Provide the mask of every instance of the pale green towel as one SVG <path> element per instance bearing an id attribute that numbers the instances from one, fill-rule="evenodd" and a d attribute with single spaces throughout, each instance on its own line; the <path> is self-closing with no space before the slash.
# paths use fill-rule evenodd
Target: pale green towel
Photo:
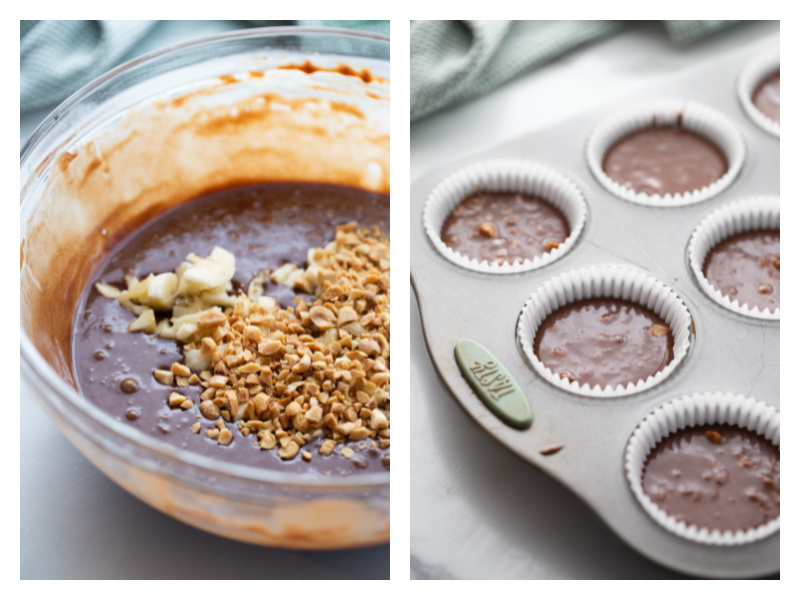
<path id="1" fill-rule="evenodd" d="M 85 84 L 121 63 L 156 49 L 196 38 L 231 30 L 253 27 L 288 25 L 326 26 L 389 33 L 389 21 L 216 21 L 20 21 L 20 112 L 53 106 L 66 98 Z"/>
<path id="2" fill-rule="evenodd" d="M 413 121 L 444 107 L 488 92 L 525 71 L 542 64 L 580 45 L 618 31 L 631 22 L 621 21 L 413 21 L 411 25 L 411 120 Z M 699 39 L 732 23 L 732 21 L 664 21 L 667 31 L 673 41 L 683 44 Z"/>

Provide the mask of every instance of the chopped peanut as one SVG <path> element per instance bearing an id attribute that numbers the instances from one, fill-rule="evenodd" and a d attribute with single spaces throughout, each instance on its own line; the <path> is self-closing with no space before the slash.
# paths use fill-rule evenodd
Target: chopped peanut
<path id="1" fill-rule="evenodd" d="M 654 324 L 650 329 L 651 335 L 655 337 L 659 337 L 670 333 L 670 329 L 667 325 L 659 324 Z"/>
<path id="2" fill-rule="evenodd" d="M 207 259 L 189 255 L 194 269 L 209 267 L 214 273 L 218 305 L 202 304 L 204 296 L 181 296 L 193 283 L 178 276 L 177 297 L 184 308 L 189 300 L 202 308 L 197 314 L 176 311 L 171 324 L 165 319 L 157 333 L 184 343 L 184 361 L 174 363 L 169 370 L 154 369 L 155 380 L 165 385 L 200 386 L 197 415 L 214 423 L 205 434 L 223 447 L 232 444 L 236 435 L 251 439 L 249 443 L 265 451 L 276 450 L 282 460 L 313 460 L 307 444 L 319 440 L 319 454 L 330 456 L 339 446 L 341 456 L 352 459 L 357 452 L 343 443 L 363 441 L 361 450 L 389 447 L 390 383 L 389 242 L 379 235 L 356 229 L 355 223 L 337 227 L 335 241 L 309 253 L 309 265 L 306 270 L 288 264 L 272 272 L 271 279 L 314 296 L 311 302 L 298 297 L 293 307 L 285 309 L 264 297 L 228 296 L 224 291 L 234 273 L 233 258 L 219 248 Z M 171 409 L 193 410 L 196 402 L 173 390 L 167 402 Z M 191 425 L 192 433 L 201 433 L 201 423 Z M 227 283 L 215 275 L 224 272 L 230 274 Z M 363 459 L 356 458 L 357 466 L 366 464 Z M 102 288 L 111 297 L 114 291 Z"/>
<path id="3" fill-rule="evenodd" d="M 547 240 L 544 245 L 547 252 L 549 252 L 559 247 L 560 246 L 560 242 L 553 240 Z"/>
<path id="4" fill-rule="evenodd" d="M 496 231 L 495 226 L 491 223 L 487 221 L 483 223 L 477 227 L 477 231 L 482 235 L 489 238 L 493 238 L 496 237 Z"/>
<path id="5" fill-rule="evenodd" d="M 174 379 L 174 375 L 171 371 L 159 370 L 154 370 L 153 373 L 156 380 L 160 383 L 167 385 L 172 385 Z"/>

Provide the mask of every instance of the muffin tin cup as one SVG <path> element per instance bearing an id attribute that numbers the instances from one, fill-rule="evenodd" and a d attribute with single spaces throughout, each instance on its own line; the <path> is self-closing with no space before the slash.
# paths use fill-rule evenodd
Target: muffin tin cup
<path id="1" fill-rule="evenodd" d="M 773 310 L 739 304 L 738 300 L 732 300 L 725 296 L 708 281 L 703 273 L 703 266 L 708 252 L 724 240 L 740 233 L 762 229 L 780 229 L 780 198 L 776 196 L 765 196 L 745 199 L 720 207 L 706 216 L 693 232 L 688 245 L 688 256 L 690 267 L 703 291 L 718 304 L 741 315 L 767 320 L 780 320 L 780 307 Z"/>
<path id="2" fill-rule="evenodd" d="M 772 74 L 780 70 L 780 55 L 779 48 L 775 50 L 759 55 L 746 65 L 742 71 L 737 82 L 737 95 L 744 111 L 753 122 L 762 129 L 772 135 L 780 138 L 780 123 L 769 118 L 756 107 L 753 102 L 753 96 L 759 85 Z"/>
<path id="3" fill-rule="evenodd" d="M 776 446 L 780 447 L 780 414 L 775 408 L 759 401 L 739 395 L 716 393 L 703 393 L 680 397 L 661 406 L 651 413 L 637 426 L 628 443 L 625 453 L 625 468 L 627 480 L 636 499 L 648 515 L 665 529 L 681 537 L 698 543 L 721 546 L 730 546 L 746 544 L 761 540 L 779 531 L 780 517 L 756 528 L 745 530 L 710 530 L 685 523 L 666 513 L 645 494 L 642 483 L 643 470 L 647 457 L 659 441 L 683 428 L 702 425 L 725 424 L 741 427 L 761 435 Z"/>
<path id="4" fill-rule="evenodd" d="M 731 121 L 717 110 L 691 101 L 672 99 L 663 99 L 644 103 L 616 113 L 601 123 L 590 136 L 586 149 L 586 158 L 590 170 L 603 187 L 611 193 L 627 201 L 653 207 L 669 208 L 694 204 L 711 198 L 728 188 L 738 175 L 744 163 L 746 148 L 742 135 Z M 716 145 L 728 161 L 728 171 L 716 181 L 704 187 L 679 194 L 652 195 L 626 188 L 609 177 L 603 169 L 603 160 L 608 150 L 619 140 L 638 131 L 652 127 L 653 126 L 678 125 L 703 137 Z"/>
<path id="5" fill-rule="evenodd" d="M 621 397 L 641 392 L 656 386 L 670 375 L 687 355 L 690 346 L 692 326 L 692 318 L 685 304 L 669 287 L 643 271 L 618 265 L 599 265 L 570 271 L 549 279 L 530 297 L 524 306 L 517 325 L 517 343 L 532 368 L 543 378 L 554 386 L 578 395 L 600 398 Z M 591 386 L 562 378 L 544 365 L 534 353 L 533 344 L 538 328 L 548 315 L 560 308 L 571 303 L 592 298 L 615 298 L 632 302 L 647 308 L 659 315 L 670 327 L 673 338 L 673 360 L 660 371 L 644 380 L 616 386 Z"/>
<path id="6" fill-rule="evenodd" d="M 458 266 L 477 272 L 493 274 L 509 274 L 525 272 L 548 265 L 566 254 L 575 244 L 584 228 L 587 217 L 587 203 L 580 189 L 567 177 L 548 167 L 531 161 L 515 159 L 497 159 L 474 164 L 453 173 L 436 186 L 429 195 L 423 211 L 423 226 L 431 242 L 441 255 Z M 452 211 L 471 194 L 479 191 L 512 192 L 535 196 L 544 200 L 559 210 L 565 216 L 570 228 L 570 234 L 558 247 L 539 256 L 512 264 L 487 261 L 469 257 L 447 246 L 441 239 L 441 231 L 445 221 Z"/>

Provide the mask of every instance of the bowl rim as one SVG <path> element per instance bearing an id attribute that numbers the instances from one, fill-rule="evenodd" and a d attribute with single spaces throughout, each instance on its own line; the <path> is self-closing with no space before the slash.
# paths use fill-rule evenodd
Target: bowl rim
<path id="1" fill-rule="evenodd" d="M 313 27 L 282 26 L 278 27 L 266 27 L 236 30 L 201 37 L 167 46 L 136 57 L 109 70 L 80 88 L 55 107 L 39 124 L 23 143 L 20 152 L 21 164 L 39 140 L 65 112 L 95 89 L 107 81 L 143 63 L 149 62 L 163 56 L 199 46 L 232 40 L 260 37 L 275 37 L 281 35 L 311 34 L 334 35 L 390 43 L 389 36 L 377 33 L 329 27 Z"/>
<path id="2" fill-rule="evenodd" d="M 144 451 L 157 456 L 160 461 L 199 470 L 215 478 L 239 480 L 243 483 L 271 484 L 295 489 L 352 491 L 365 488 L 388 488 L 390 472 L 366 473 L 354 473 L 350 475 L 332 475 L 319 479 L 303 479 L 304 473 L 284 472 L 227 462 L 203 456 L 166 443 L 117 421 L 85 398 L 58 376 L 31 341 L 20 322 L 20 338 L 21 376 L 24 381 L 32 374 L 39 378 L 39 382 L 26 382 L 30 388 L 40 382 L 94 424 Z M 316 35 L 358 38 L 389 44 L 390 38 L 383 34 L 328 27 L 303 27 L 284 26 L 236 30 L 202 37 L 164 47 L 128 61 L 106 72 L 82 87 L 53 109 L 30 134 L 20 149 L 20 167 L 58 119 L 102 84 L 138 66 L 165 56 L 201 46 L 248 38 L 272 38 L 284 35 Z M 216 490 L 218 486 L 199 479 L 170 473 L 170 477 L 177 477 L 193 487 Z M 158 473 L 168 473 L 162 469 L 154 469 L 139 459 L 131 460 L 120 452 L 120 459 L 138 463 L 139 468 Z M 60 413 L 64 412 L 47 400 L 48 406 Z M 20 205 L 21 209 L 28 200 L 24 199 Z"/>

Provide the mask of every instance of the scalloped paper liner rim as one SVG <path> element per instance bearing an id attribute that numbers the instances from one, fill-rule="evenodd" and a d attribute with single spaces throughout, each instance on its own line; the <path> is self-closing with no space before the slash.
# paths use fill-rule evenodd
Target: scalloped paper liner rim
<path id="1" fill-rule="evenodd" d="M 438 252 L 451 262 L 463 268 L 477 272 L 493 274 L 514 274 L 537 269 L 556 261 L 572 249 L 583 231 L 587 220 L 588 208 L 584 195 L 573 181 L 558 171 L 536 162 L 519 159 L 496 159 L 481 162 L 465 167 L 451 174 L 436 186 L 428 197 L 423 210 L 423 225 L 429 239 Z M 536 196 L 560 210 L 570 226 L 570 234 L 558 247 L 535 258 L 509 264 L 491 263 L 466 256 L 448 247 L 441 239 L 441 229 L 449 214 L 475 190 L 485 190 L 497 192 L 514 192 Z"/>
<path id="2" fill-rule="evenodd" d="M 616 196 L 633 203 L 654 207 L 669 208 L 690 205 L 712 198 L 728 188 L 739 174 L 746 158 L 746 148 L 743 136 L 732 122 L 719 111 L 693 101 L 673 99 L 663 99 L 643 103 L 615 113 L 600 124 L 589 137 L 586 148 L 586 158 L 590 171 L 605 189 Z M 623 186 L 609 177 L 601 167 L 606 153 L 615 142 L 632 133 L 656 125 L 679 125 L 714 143 L 726 157 L 729 169 L 721 178 L 702 188 L 673 195 L 669 194 L 663 195 L 639 193 Z"/>
<path id="3" fill-rule="evenodd" d="M 780 229 L 780 198 L 776 196 L 760 196 L 740 200 L 720 207 L 705 216 L 692 233 L 687 249 L 690 268 L 704 293 L 718 304 L 729 310 L 745 316 L 765 320 L 780 320 L 780 308 L 771 309 L 739 304 L 738 300 L 732 300 L 723 294 L 703 275 L 703 265 L 708 252 L 725 239 L 743 232 L 761 229 Z"/>
<path id="4" fill-rule="evenodd" d="M 754 105 L 752 98 L 759 85 L 772 74 L 780 70 L 780 50 L 777 48 L 760 55 L 751 60 L 743 69 L 737 82 L 737 94 L 740 104 L 750 120 L 763 130 L 776 137 L 780 138 L 780 123 L 769 118 Z"/>
<path id="5" fill-rule="evenodd" d="M 685 523 L 668 514 L 647 496 L 642 487 L 642 476 L 646 458 L 659 441 L 681 429 L 698 425 L 727 424 L 742 427 L 761 435 L 776 446 L 780 447 L 780 416 L 778 410 L 762 402 L 739 395 L 706 392 L 679 397 L 658 407 L 637 425 L 627 444 L 624 459 L 626 478 L 635 497 L 646 513 L 665 529 L 676 535 L 695 542 L 712 545 L 729 546 L 751 543 L 766 538 L 780 530 L 780 517 L 758 527 L 746 530 L 710 530 Z"/>
<path id="6" fill-rule="evenodd" d="M 518 321 L 516 333 L 518 346 L 535 372 L 551 384 L 570 393 L 588 397 L 604 398 L 621 397 L 642 392 L 659 384 L 673 372 L 688 354 L 691 340 L 692 318 L 687 307 L 674 291 L 659 280 L 643 271 L 622 265 L 596 265 L 577 269 L 557 275 L 544 283 L 526 301 Z M 580 384 L 576 381 L 570 382 L 547 368 L 534 353 L 533 344 L 538 328 L 548 315 L 567 304 L 584 299 L 605 297 L 618 298 L 639 304 L 658 314 L 670 327 L 673 337 L 673 360 L 660 371 L 644 380 L 611 386 Z"/>

